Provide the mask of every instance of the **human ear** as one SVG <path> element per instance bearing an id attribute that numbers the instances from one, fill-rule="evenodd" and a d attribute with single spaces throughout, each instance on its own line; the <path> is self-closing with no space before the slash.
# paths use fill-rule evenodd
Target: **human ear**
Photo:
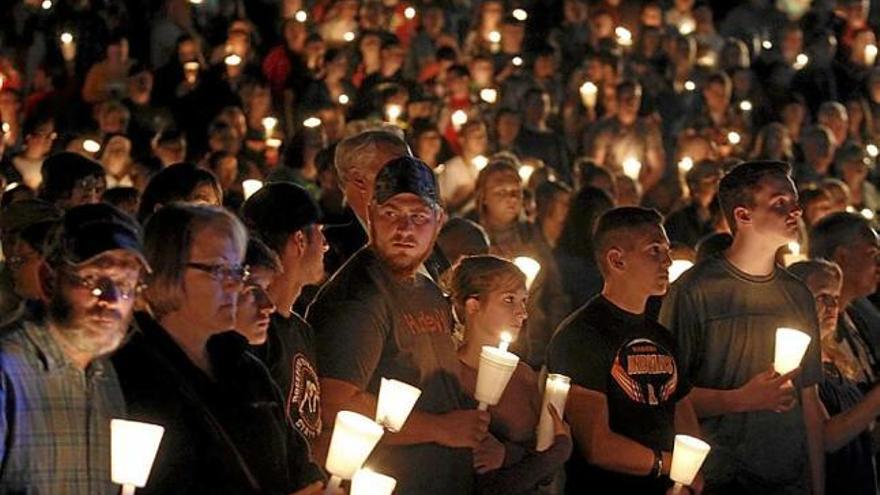
<path id="1" fill-rule="evenodd" d="M 468 316 L 475 314 L 480 311 L 480 301 L 475 297 L 469 297 L 465 302 L 464 306 L 465 310 L 465 314 Z"/>
<path id="2" fill-rule="evenodd" d="M 609 266 L 615 269 L 620 270 L 625 269 L 625 264 L 624 255 L 623 251 L 618 248 L 610 248 L 606 255 L 606 259 Z"/>
<path id="3" fill-rule="evenodd" d="M 734 217 L 738 223 L 742 223 L 747 224 L 751 223 L 752 219 L 751 218 L 751 212 L 747 208 L 743 207 L 736 207 L 734 210 Z"/>

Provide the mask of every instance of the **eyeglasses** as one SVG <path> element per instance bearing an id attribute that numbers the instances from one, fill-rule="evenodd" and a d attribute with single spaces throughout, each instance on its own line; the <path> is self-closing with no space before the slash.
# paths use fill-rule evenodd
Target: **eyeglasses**
<path id="1" fill-rule="evenodd" d="M 839 296 L 834 296 L 830 294 L 820 294 L 815 297 L 815 301 L 820 304 L 827 307 L 832 306 L 839 306 L 840 298 Z"/>
<path id="2" fill-rule="evenodd" d="M 88 290 L 94 298 L 100 297 L 114 290 L 120 299 L 127 300 L 131 299 L 144 290 L 147 286 L 139 280 L 134 281 L 128 280 L 116 280 L 109 277 L 82 276 L 69 272 L 64 273 L 68 279 L 80 288 Z"/>
<path id="3" fill-rule="evenodd" d="M 246 281 L 250 275 L 250 271 L 248 265 L 235 265 L 229 266 L 221 264 L 206 264 L 194 262 L 188 262 L 186 266 L 209 274 L 213 279 L 217 281 L 239 283 Z"/>
<path id="4" fill-rule="evenodd" d="M 101 193 L 106 190 L 106 182 L 104 177 L 88 177 L 80 180 L 76 182 L 75 186 L 80 189 L 84 192 L 92 192 Z"/>

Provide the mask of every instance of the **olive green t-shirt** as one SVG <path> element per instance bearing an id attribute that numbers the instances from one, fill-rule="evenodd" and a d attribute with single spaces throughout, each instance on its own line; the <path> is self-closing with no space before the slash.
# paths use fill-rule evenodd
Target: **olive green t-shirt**
<path id="1" fill-rule="evenodd" d="M 779 266 L 769 276 L 755 277 L 740 271 L 721 255 L 706 260 L 690 270 L 672 286 L 661 308 L 660 322 L 674 333 L 678 343 L 681 371 L 695 387 L 726 390 L 740 387 L 755 375 L 769 369 L 774 359 L 776 327 L 789 327 L 804 331 L 812 337 L 795 384 L 798 389 L 818 384 L 822 378 L 818 326 L 813 297 L 804 284 Z M 785 414 L 766 411 L 728 414 L 701 419 L 701 427 L 713 449 L 703 470 L 708 485 L 736 482 L 752 493 L 797 493 L 809 491 L 808 451 L 801 402 L 798 395 L 798 404 Z"/>

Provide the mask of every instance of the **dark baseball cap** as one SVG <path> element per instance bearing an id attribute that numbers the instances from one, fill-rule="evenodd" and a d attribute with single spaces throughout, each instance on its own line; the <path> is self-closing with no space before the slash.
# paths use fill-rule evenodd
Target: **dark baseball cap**
<path id="1" fill-rule="evenodd" d="M 374 188 L 374 198 L 377 204 L 383 204 L 398 194 L 409 193 L 418 196 L 431 206 L 440 206 L 441 202 L 436 177 L 430 167 L 422 161 L 412 156 L 403 156 L 391 160 L 384 165 L 377 175 Z"/>
<path id="2" fill-rule="evenodd" d="M 33 225 L 46 222 L 57 222 L 63 217 L 63 211 L 52 203 L 37 199 L 26 199 L 9 204 L 0 211 L 0 230 L 11 233 L 19 232 L 24 230 Z"/>
<path id="3" fill-rule="evenodd" d="M 302 187 L 291 182 L 279 181 L 266 184 L 247 199 L 242 207 L 242 217 L 248 228 L 262 234 L 280 233 L 293 233 L 313 224 L 322 223 L 323 216 L 319 206 L 310 193 Z"/>
<path id="4" fill-rule="evenodd" d="M 140 227 L 132 217 L 117 208 L 105 203 L 80 205 L 67 211 L 47 250 L 47 259 L 53 264 L 62 262 L 79 265 L 89 262 L 110 251 L 123 250 L 134 254 L 141 262 L 146 270 L 150 272 L 150 267 L 143 254 L 142 235 Z"/>

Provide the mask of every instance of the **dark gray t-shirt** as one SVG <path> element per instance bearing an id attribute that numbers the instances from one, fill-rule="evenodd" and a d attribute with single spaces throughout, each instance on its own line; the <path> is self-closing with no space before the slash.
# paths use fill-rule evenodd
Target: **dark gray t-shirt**
<path id="1" fill-rule="evenodd" d="M 770 368 L 774 359 L 776 327 L 792 327 L 803 331 L 813 337 L 794 384 L 798 389 L 821 383 L 822 375 L 819 347 L 819 334 L 813 297 L 809 291 L 798 279 L 779 267 L 769 276 L 755 277 L 742 273 L 721 255 L 706 260 L 690 270 L 673 285 L 662 306 L 659 321 L 674 333 L 678 341 L 681 369 L 695 387 L 727 390 L 741 387 L 755 375 Z M 809 493 L 808 452 L 800 400 L 797 406 L 785 413 L 765 411 L 729 414 L 702 419 L 701 426 L 713 449 L 703 468 L 708 485 L 735 481 L 753 493 Z"/>
<path id="2" fill-rule="evenodd" d="M 319 373 L 323 377 L 346 381 L 369 393 L 378 395 L 381 378 L 393 378 L 420 388 L 422 392 L 414 410 L 439 414 L 466 407 L 458 376 L 459 363 L 452 335 L 453 322 L 450 307 L 440 289 L 426 276 L 417 273 L 415 281 L 406 283 L 394 280 L 370 248 L 366 247 L 357 253 L 325 284 L 308 310 L 307 317 L 316 334 Z M 473 489 L 472 450 L 451 448 L 429 443 L 403 446 L 379 445 L 367 462 L 372 469 L 397 478 L 396 494 L 453 495 L 471 493 Z"/>

